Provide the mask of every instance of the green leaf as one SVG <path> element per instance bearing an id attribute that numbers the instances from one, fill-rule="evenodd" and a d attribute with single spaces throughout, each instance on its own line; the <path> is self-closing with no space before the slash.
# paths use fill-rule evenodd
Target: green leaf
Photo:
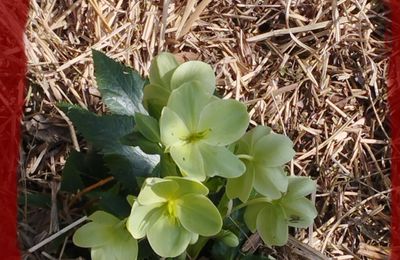
<path id="1" fill-rule="evenodd" d="M 138 190 L 137 177 L 145 174 L 143 173 L 147 173 L 147 169 L 140 168 L 142 167 L 149 167 L 145 163 L 141 164 L 140 158 L 137 158 L 134 164 L 131 160 L 124 156 L 116 154 L 110 154 L 104 156 L 104 160 L 106 164 L 110 171 L 110 174 L 116 177 L 116 178 L 130 193 L 134 193 Z"/>
<path id="2" fill-rule="evenodd" d="M 129 216 L 130 210 L 131 208 L 129 204 L 126 200 L 125 197 L 115 193 L 111 191 L 108 191 L 104 192 L 100 192 L 98 198 L 99 196 L 99 200 L 98 202 L 99 206 L 101 209 L 121 218 L 125 218 Z"/>
<path id="3" fill-rule="evenodd" d="M 267 203 L 263 209 L 260 212 L 257 217 L 256 226 L 257 226 L 257 230 L 260 236 L 265 243 L 270 246 L 276 245 L 277 246 L 282 246 L 286 244 L 288 239 L 288 226 L 285 217 L 284 213 L 281 207 L 272 205 Z"/>
<path id="4" fill-rule="evenodd" d="M 165 214 L 164 214 L 155 222 L 153 224 L 148 230 L 147 237 L 152 248 L 157 254 L 163 257 L 175 257 L 183 253 L 189 244 L 192 238 L 192 234 L 180 226 L 178 222 L 174 219 Z"/>
<path id="5" fill-rule="evenodd" d="M 170 89 L 170 82 L 172 74 L 174 71 L 179 65 L 173 54 L 168 53 L 164 52 L 156 56 L 152 61 L 150 68 L 149 79 L 151 84 L 153 84 L 165 87 L 165 88 Z"/>
<path id="6" fill-rule="evenodd" d="M 222 220 L 218 210 L 212 202 L 206 197 L 202 195 L 193 194 L 189 194 L 180 198 L 177 202 L 178 213 L 178 217 L 182 225 L 188 230 L 194 233 L 199 234 L 203 236 L 212 236 L 217 234 L 221 230 L 222 226 Z"/>
<path id="7" fill-rule="evenodd" d="M 232 232 L 229 230 L 221 230 L 219 234 L 218 233 L 217 238 L 223 242 L 225 244 L 230 247 L 237 247 L 239 244 L 239 240 L 237 236 Z"/>
<path id="8" fill-rule="evenodd" d="M 123 145 L 126 145 L 138 147 L 144 152 L 148 154 L 159 154 L 159 155 L 163 154 L 163 151 L 158 143 L 152 142 L 147 139 L 139 132 L 135 130 L 127 135 L 123 136 L 120 140 Z"/>
<path id="9" fill-rule="evenodd" d="M 240 253 L 240 248 L 238 247 L 230 247 L 226 245 L 223 241 L 219 240 L 214 240 L 216 241 L 213 241 L 211 250 L 210 255 L 211 253 L 211 258 L 209 259 L 216 259 L 233 260 L 237 260 Z"/>
<path id="10" fill-rule="evenodd" d="M 131 132 L 134 127 L 134 118 L 130 116 L 116 115 L 107 115 L 99 116 L 77 106 L 65 104 L 60 104 L 59 106 L 67 115 L 71 119 L 78 130 L 85 138 L 89 142 L 102 151 L 103 154 L 107 155 L 111 155 L 112 159 L 116 159 L 117 155 L 121 156 L 121 160 L 125 159 L 130 165 L 125 170 L 125 175 L 136 176 L 142 176 L 149 175 L 152 171 L 152 170 L 159 161 L 159 156 L 146 154 L 138 148 L 122 145 L 120 139 Z M 111 158 L 105 161 L 108 162 L 112 162 Z M 114 164 L 109 167 L 119 167 Z"/>
<path id="11" fill-rule="evenodd" d="M 245 224 L 243 219 L 243 215 L 244 209 L 238 209 L 240 210 L 232 211 L 228 218 L 226 218 L 224 222 L 224 228 L 231 231 L 238 236 L 240 244 L 243 244 L 248 238 L 247 234 L 248 230 Z M 234 247 L 228 247 L 226 244 L 219 240 L 216 240 L 212 246 L 211 252 L 212 259 L 226 259 L 235 260 L 239 259 L 242 255 L 241 248 L 240 246 Z"/>
<path id="12" fill-rule="evenodd" d="M 72 192 L 76 192 L 77 190 L 81 190 L 84 188 L 84 184 L 80 175 L 82 174 L 82 173 L 81 169 L 84 167 L 85 163 L 84 159 L 84 154 L 76 151 L 72 151 L 67 160 L 63 170 L 62 176 L 62 180 L 60 189 L 65 191 Z"/>
<path id="13" fill-rule="evenodd" d="M 166 153 L 162 153 L 164 154 L 161 154 L 160 169 L 160 175 L 161 177 L 170 176 L 180 176 L 177 166 L 173 160 L 170 154 Z"/>
<path id="14" fill-rule="evenodd" d="M 64 103 L 59 105 L 59 107 L 72 121 L 78 130 L 85 138 L 89 142 L 98 148 L 103 150 L 104 154 L 130 154 L 131 148 L 122 145 L 119 140 L 123 136 L 131 132 L 135 125 L 134 118 L 130 116 L 116 115 L 107 115 L 99 116 L 78 106 Z"/>
<path id="15" fill-rule="evenodd" d="M 211 94 L 215 91 L 216 80 L 214 72 L 210 65 L 200 61 L 188 61 L 178 66 L 173 73 L 171 79 L 171 89 L 175 89 L 180 87 L 183 84 L 189 81 L 195 80 L 199 82 L 202 86 L 204 91 Z"/>
<path id="16" fill-rule="evenodd" d="M 225 219 L 231 212 L 233 205 L 233 200 L 229 199 L 227 195 L 225 193 L 219 202 L 218 207 L 218 209 L 222 218 Z"/>
<path id="17" fill-rule="evenodd" d="M 204 185 L 209 189 L 210 193 L 214 193 L 214 194 L 218 193 L 224 188 L 225 188 L 226 183 L 226 179 L 222 177 L 214 177 L 212 178 L 208 178 Z"/>
<path id="18" fill-rule="evenodd" d="M 40 208 L 50 209 L 51 207 L 52 201 L 51 197 L 49 193 L 35 193 L 29 192 L 25 193 L 25 192 L 19 196 L 18 197 L 18 204 L 23 206 L 21 208 L 28 206 Z"/>
<path id="19" fill-rule="evenodd" d="M 154 118 L 150 116 L 139 113 L 136 113 L 135 116 L 136 127 L 142 135 L 148 139 L 148 140 L 153 142 L 156 143 L 160 142 L 160 133 L 158 121 Z"/>
<path id="20" fill-rule="evenodd" d="M 101 180 L 110 176 L 110 170 L 106 167 L 104 157 L 103 155 L 98 153 L 98 150 L 91 148 L 85 152 L 80 152 L 72 151 L 68 158 L 65 166 L 63 170 L 62 180 L 61 185 L 61 190 L 73 193 L 77 192 L 85 187 L 89 186 Z M 110 185 L 108 184 L 101 187 L 101 189 L 107 188 Z"/>
<path id="21" fill-rule="evenodd" d="M 216 100 L 205 106 L 200 115 L 198 128 L 200 131 L 207 130 L 209 131 L 204 141 L 211 145 L 223 146 L 228 145 L 238 140 L 242 136 L 244 135 L 249 123 L 249 116 L 245 105 L 235 100 Z"/>
<path id="22" fill-rule="evenodd" d="M 244 255 L 246 256 L 242 256 L 237 259 L 238 260 L 276 260 L 276 259 L 270 256 L 268 257 L 260 255 Z"/>
<path id="23" fill-rule="evenodd" d="M 170 91 L 167 89 L 163 87 L 156 85 L 155 85 L 150 84 L 145 86 L 144 90 L 143 99 L 143 104 L 145 108 L 146 108 L 150 115 L 157 119 L 160 118 L 161 112 L 164 106 L 166 106 L 168 99 L 170 95 Z"/>
<path id="24" fill-rule="evenodd" d="M 137 112 L 146 113 L 142 105 L 142 101 L 143 89 L 145 82 L 136 71 L 119 63 L 108 57 L 100 51 L 92 50 L 94 65 L 96 80 L 99 90 L 102 96 L 102 100 L 113 113 L 121 115 L 133 115 Z"/>

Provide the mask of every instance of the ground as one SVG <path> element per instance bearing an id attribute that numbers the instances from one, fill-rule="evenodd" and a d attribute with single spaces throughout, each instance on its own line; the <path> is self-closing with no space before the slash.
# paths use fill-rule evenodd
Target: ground
<path id="1" fill-rule="evenodd" d="M 280 259 L 327 259 L 386 259 L 389 253 L 390 227 L 390 156 L 387 90 L 387 81 L 390 33 L 388 11 L 381 0 L 316 0 L 276 1 L 190 0 L 186 1 L 66 0 L 32 0 L 26 32 L 26 50 L 28 61 L 28 81 L 23 120 L 19 184 L 19 236 L 24 259 L 52 259 L 63 258 L 64 247 L 70 244 L 70 235 L 64 240 L 62 249 L 54 252 L 49 245 L 31 254 L 25 251 L 59 229 L 84 215 L 80 208 L 69 208 L 68 197 L 58 193 L 62 170 L 69 153 L 74 149 L 85 149 L 86 143 L 79 137 L 65 115 L 54 106 L 59 101 L 74 103 L 100 114 L 106 111 L 101 101 L 94 79 L 91 49 L 97 49 L 134 68 L 143 76 L 147 76 L 151 59 L 162 51 L 172 52 L 181 60 L 201 60 L 210 64 L 216 72 L 219 94 L 242 101 L 248 106 L 252 126 L 263 124 L 271 127 L 277 132 L 288 135 L 295 143 L 296 156 L 289 166 L 290 174 L 313 177 L 317 182 L 317 192 L 313 195 L 319 214 L 313 227 L 295 231 L 287 246 L 279 248 L 258 248 Z M 259 240 L 255 235 L 247 241 L 257 245 Z M 47 205 L 38 206 L 45 198 L 50 198 Z"/>

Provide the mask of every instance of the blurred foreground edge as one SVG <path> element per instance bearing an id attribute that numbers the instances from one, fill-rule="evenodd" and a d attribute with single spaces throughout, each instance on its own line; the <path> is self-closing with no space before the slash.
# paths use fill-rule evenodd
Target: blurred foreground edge
<path id="1" fill-rule="evenodd" d="M 10 259 L 8 260 L 20 259 L 20 254 L 18 249 L 17 234 L 17 193 L 16 184 L 19 153 L 20 129 L 21 116 L 24 97 L 26 66 L 26 61 L 23 37 L 27 18 L 28 7 L 29 5 L 27 0 L 0 0 L 0 247 L 0 259 Z"/>

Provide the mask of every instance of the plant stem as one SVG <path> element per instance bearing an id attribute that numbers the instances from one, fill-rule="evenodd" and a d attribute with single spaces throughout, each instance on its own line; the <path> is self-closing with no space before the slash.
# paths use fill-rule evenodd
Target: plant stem
<path id="1" fill-rule="evenodd" d="M 254 157 L 246 154 L 237 154 L 239 155 L 235 155 L 240 159 L 244 159 L 245 160 L 251 161 L 255 158 Z"/>
<path id="2" fill-rule="evenodd" d="M 259 203 L 266 202 L 264 203 L 268 203 L 272 202 L 268 199 L 264 197 L 260 198 L 257 198 L 246 202 L 238 205 L 232 209 L 231 213 L 236 211 L 244 207 L 252 205 Z"/>
<path id="3" fill-rule="evenodd" d="M 189 254 L 190 259 L 197 259 L 199 254 L 210 238 L 211 237 L 204 237 L 200 236 L 197 242 L 194 244 L 188 247 L 187 252 L 188 256 Z"/>

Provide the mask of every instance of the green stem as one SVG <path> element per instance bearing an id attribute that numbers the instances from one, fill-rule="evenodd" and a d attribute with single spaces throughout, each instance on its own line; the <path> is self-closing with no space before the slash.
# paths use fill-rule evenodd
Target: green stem
<path id="1" fill-rule="evenodd" d="M 244 207 L 260 203 L 265 202 L 265 203 L 269 203 L 272 202 L 268 199 L 264 197 L 260 198 L 257 198 L 246 202 L 238 205 L 232 209 L 231 213 L 232 213 Z"/>
<path id="2" fill-rule="evenodd" d="M 195 244 L 189 246 L 187 250 L 187 254 L 189 255 L 190 259 L 197 259 L 199 254 L 210 238 L 211 237 L 206 237 L 200 236 L 198 240 Z"/>
<path id="3" fill-rule="evenodd" d="M 240 159 L 244 159 L 245 160 L 251 161 L 255 158 L 254 157 L 246 154 L 237 154 L 239 155 L 235 155 Z"/>

